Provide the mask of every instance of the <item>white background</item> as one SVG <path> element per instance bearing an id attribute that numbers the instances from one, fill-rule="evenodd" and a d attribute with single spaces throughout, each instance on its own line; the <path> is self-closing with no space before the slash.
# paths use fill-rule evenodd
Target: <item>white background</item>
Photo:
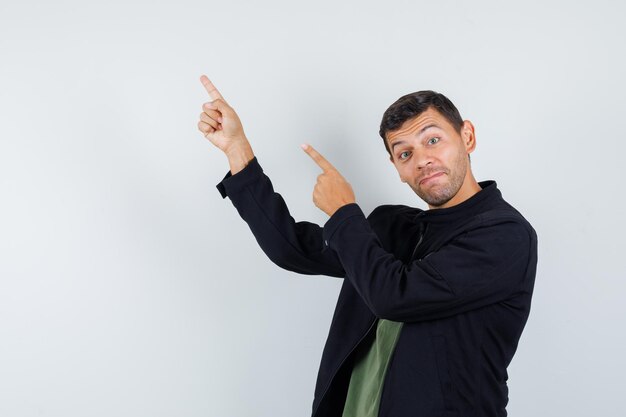
<path id="1" fill-rule="evenodd" d="M 382 113 L 398 96 L 428 88 L 444 93 L 476 127 L 478 147 L 471 159 L 477 180 L 495 179 L 506 198 L 533 224 L 539 236 L 539 261 L 532 311 L 509 371 L 510 416 L 624 416 L 625 335 L 623 191 L 624 187 L 625 7 L 621 1 L 503 2 L 499 1 L 305 2 L 178 1 L 167 6 L 156 2 L 103 1 L 1 2 L 0 11 L 0 416 L 309 416 L 317 369 L 341 280 L 322 276 L 301 276 L 278 268 L 267 259 L 228 199 L 223 200 L 215 187 L 229 169 L 225 156 L 195 129 L 202 103 L 209 100 L 198 79 L 205 72 L 239 114 L 260 164 L 288 203 L 294 218 L 324 224 L 328 217 L 312 204 L 312 190 L 320 170 L 298 145 L 311 142 L 350 182 L 365 214 L 384 203 L 425 206 L 397 174 L 377 133 Z"/>

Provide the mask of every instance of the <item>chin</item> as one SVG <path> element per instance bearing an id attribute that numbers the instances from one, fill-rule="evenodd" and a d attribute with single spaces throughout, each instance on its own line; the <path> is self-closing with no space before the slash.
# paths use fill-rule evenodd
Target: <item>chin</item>
<path id="1" fill-rule="evenodd" d="M 430 206 L 435 207 L 439 207 L 444 205 L 450 201 L 455 195 L 455 193 L 445 192 L 440 194 L 424 193 L 419 193 L 420 198 L 426 202 Z"/>

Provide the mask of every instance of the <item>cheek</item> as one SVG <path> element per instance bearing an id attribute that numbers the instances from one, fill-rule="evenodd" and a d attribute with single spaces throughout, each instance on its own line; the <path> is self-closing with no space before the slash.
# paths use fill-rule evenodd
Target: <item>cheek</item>
<path id="1" fill-rule="evenodd" d="M 409 177 L 410 170 L 406 168 L 406 164 L 401 165 L 396 163 L 395 167 L 402 182 L 406 182 Z"/>
<path id="2" fill-rule="evenodd" d="M 458 160 L 459 150 L 455 148 L 447 147 L 449 148 L 442 149 L 434 158 L 444 165 L 449 168 L 456 164 Z"/>
<path id="3" fill-rule="evenodd" d="M 403 180 L 403 182 L 407 182 L 412 183 L 418 175 L 419 173 L 417 167 L 411 162 L 413 161 L 410 161 L 403 165 L 403 166 L 400 170 L 400 175 Z"/>

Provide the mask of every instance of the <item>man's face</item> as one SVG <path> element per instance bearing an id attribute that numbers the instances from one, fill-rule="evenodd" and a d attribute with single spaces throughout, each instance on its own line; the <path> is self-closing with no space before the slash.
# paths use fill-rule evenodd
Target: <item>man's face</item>
<path id="1" fill-rule="evenodd" d="M 395 166 L 402 181 L 408 183 L 415 193 L 428 204 L 430 208 L 441 208 L 450 207 L 463 201 L 471 195 L 470 190 L 475 182 L 471 173 L 468 155 L 474 150 L 475 142 L 473 125 L 469 121 L 465 121 L 460 134 L 436 109 L 430 108 L 421 114 L 407 121 L 398 129 L 387 133 L 386 138 L 392 153 L 391 161 Z"/>

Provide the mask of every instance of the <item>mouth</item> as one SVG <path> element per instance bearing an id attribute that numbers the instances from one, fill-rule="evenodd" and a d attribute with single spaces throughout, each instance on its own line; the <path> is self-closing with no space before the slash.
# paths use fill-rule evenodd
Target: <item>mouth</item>
<path id="1" fill-rule="evenodd" d="M 426 177 L 419 181 L 419 185 L 422 185 L 435 179 L 436 178 L 437 178 L 444 174 L 444 172 L 438 172 Z"/>

